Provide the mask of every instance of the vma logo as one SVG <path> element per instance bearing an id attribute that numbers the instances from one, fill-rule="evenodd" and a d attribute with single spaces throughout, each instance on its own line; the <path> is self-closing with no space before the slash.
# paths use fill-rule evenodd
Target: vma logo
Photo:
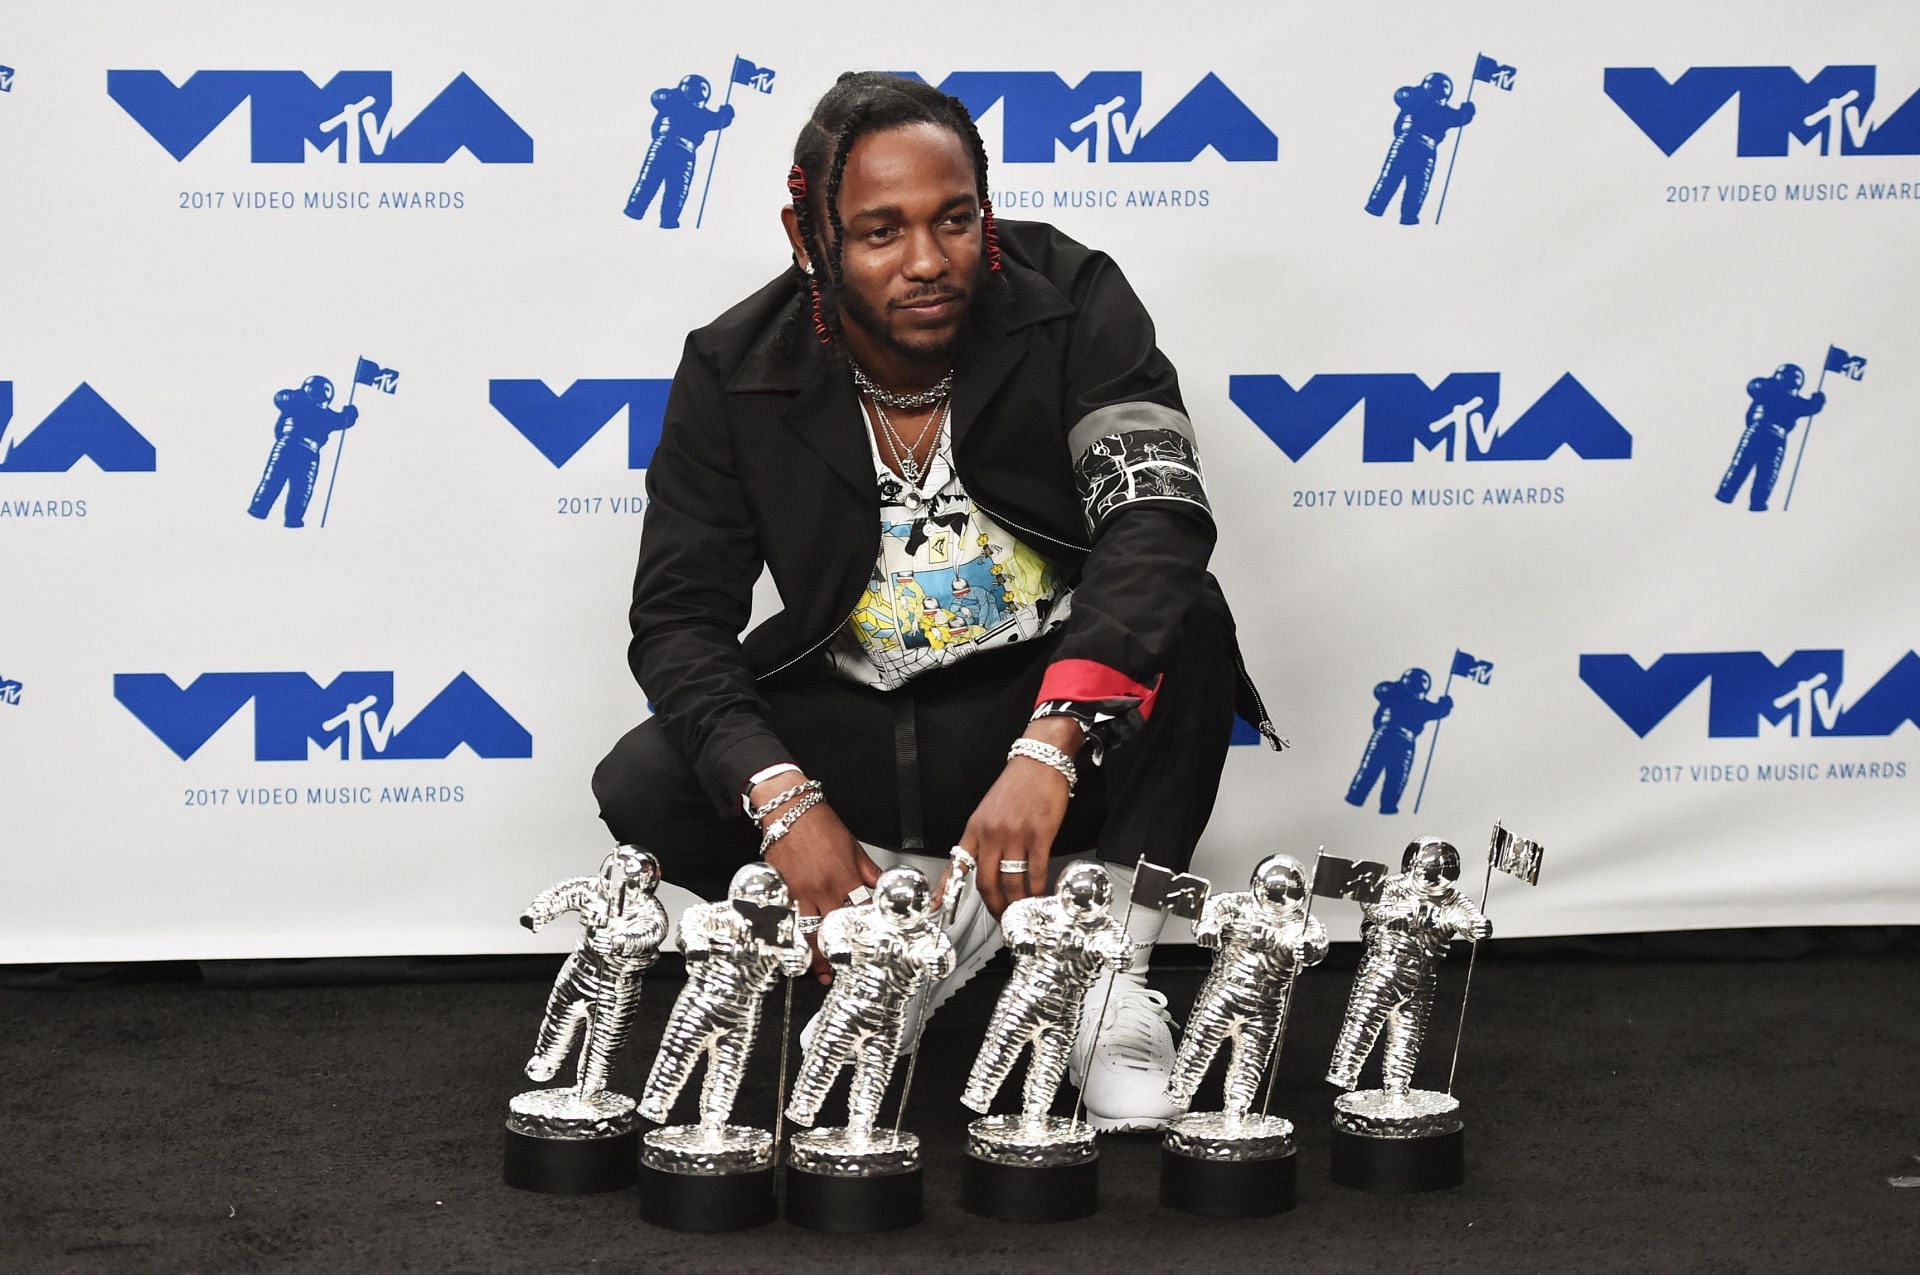
<path id="1" fill-rule="evenodd" d="M 413 718 L 402 725 L 393 719 L 393 672 L 344 672 L 324 686 L 301 672 L 205 673 L 183 687 L 163 673 L 115 674 L 114 697 L 183 760 L 190 758 L 250 702 L 253 706 L 254 754 L 257 761 L 307 761 L 316 745 L 323 755 L 337 748 L 341 760 L 443 760 L 462 744 L 480 758 L 531 758 L 531 734 L 468 674 L 461 672 Z"/>
<path id="2" fill-rule="evenodd" d="M 88 384 L 82 383 L 34 429 L 16 436 L 11 429 L 13 414 L 13 382 L 0 380 L 0 473 L 61 473 L 70 471 L 81 458 L 90 459 L 101 472 L 155 472 L 157 454 L 153 445 Z"/>
<path id="3" fill-rule="evenodd" d="M 1875 66 L 1826 66 L 1809 80 L 1787 67 L 1692 67 L 1670 82 L 1654 68 L 1607 68 L 1604 73 L 1605 94 L 1669 157 L 1696 134 L 1728 101 L 1739 98 L 1736 154 L 1741 157 L 1784 156 L 1811 150 L 1821 155 L 1920 155 L 1920 91 L 1877 119 Z"/>
<path id="4" fill-rule="evenodd" d="M 342 71 L 321 86 L 297 71 L 196 71 L 178 86 L 158 70 L 109 70 L 107 93 L 177 160 L 183 160 L 244 102 L 250 102 L 252 163 L 302 163 L 313 157 L 344 163 L 440 164 L 462 149 L 484 164 L 525 164 L 534 161 L 531 137 L 464 72 L 403 126 L 392 115 L 392 73 L 387 71 Z"/>
<path id="5" fill-rule="evenodd" d="M 1759 651 L 1665 654 L 1646 667 L 1626 654 L 1582 654 L 1579 677 L 1641 738 L 1648 733 L 1704 683 L 1709 685 L 1708 736 L 1712 738 L 1756 738 L 1766 725 L 1769 734 L 1796 737 L 1885 737 L 1910 721 L 1920 726 L 1920 656 L 1909 651 L 1863 693 L 1850 701 L 1843 696 L 1844 654 L 1841 650 L 1797 651 L 1778 665 Z"/>
<path id="6" fill-rule="evenodd" d="M 1297 462 L 1357 408 L 1362 408 L 1362 460 L 1367 463 L 1404 463 L 1437 451 L 1448 461 L 1535 461 L 1548 459 L 1563 447 L 1584 460 L 1630 459 L 1633 437 L 1570 372 L 1562 376 L 1533 404 L 1509 420 L 1499 420 L 1500 373 L 1454 373 L 1432 387 L 1416 374 L 1321 374 L 1296 387 L 1278 375 L 1237 375 L 1229 377 L 1229 397 L 1291 459 Z"/>
<path id="7" fill-rule="evenodd" d="M 496 379 L 489 382 L 490 404 L 556 468 L 562 467 L 623 410 L 627 413 L 628 469 L 647 469 L 659 440 L 671 381 L 667 379 L 579 379 L 557 394 L 542 380 Z"/>
<path id="8" fill-rule="evenodd" d="M 939 84 L 942 91 L 961 100 L 977 120 L 996 105 L 1002 106 L 1002 163 L 1053 163 L 1061 154 L 1078 152 L 1089 163 L 1189 163 L 1210 148 L 1225 160 L 1236 162 L 1275 162 L 1278 149 L 1277 135 L 1215 74 L 1209 72 L 1161 118 L 1149 125 L 1141 118 L 1143 74 L 1138 71 L 1096 71 L 1070 86 L 1059 74 L 1048 71 L 955 71 Z"/>

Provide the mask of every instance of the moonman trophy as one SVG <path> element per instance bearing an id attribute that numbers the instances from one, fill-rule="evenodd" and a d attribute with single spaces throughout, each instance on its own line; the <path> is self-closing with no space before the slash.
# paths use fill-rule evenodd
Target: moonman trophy
<path id="1" fill-rule="evenodd" d="M 1167 1087 L 1167 1098 L 1182 1108 L 1188 1107 L 1218 1052 L 1228 1049 L 1222 1111 L 1189 1113 L 1172 1120 L 1164 1136 L 1161 1163 L 1161 1203 L 1206 1216 L 1255 1217 L 1287 1211 L 1295 1202 L 1296 1148 L 1291 1121 L 1253 1109 L 1270 1062 L 1276 1059 L 1297 974 L 1324 959 L 1329 945 L 1323 925 L 1310 914 L 1306 872 L 1295 859 L 1273 854 L 1255 866 L 1249 889 L 1211 897 L 1193 931 L 1197 943 L 1216 950 L 1211 971 L 1198 996 Z"/>
<path id="2" fill-rule="evenodd" d="M 1490 935 L 1492 927 L 1473 900 L 1453 888 L 1461 870 L 1457 849 L 1439 838 L 1423 837 L 1407 846 L 1400 874 L 1385 878 L 1375 898 L 1362 900 L 1364 950 L 1326 1079 L 1349 1092 L 1336 1099 L 1332 1143 L 1332 1177 L 1336 1182 L 1384 1194 L 1451 1188 L 1464 1179 L 1463 1129 L 1458 1100 L 1448 1093 L 1412 1088 L 1412 1080 L 1432 1009 L 1438 964 L 1455 938 L 1482 940 Z M 1382 1089 L 1356 1090 L 1364 1063 L 1383 1034 Z"/>
<path id="3" fill-rule="evenodd" d="M 566 911 L 578 912 L 584 934 L 556 978 L 525 1074 L 534 1081 L 551 1081 L 580 1041 L 575 1083 L 570 1087 L 526 1091 L 511 1100 L 506 1125 L 504 1181 L 511 1186 L 561 1195 L 621 1189 L 633 1184 L 638 1169 L 634 1099 L 607 1089 L 608 1080 L 637 1008 L 641 974 L 655 959 L 668 930 L 668 917 L 654 893 L 661 875 L 653 855 L 622 845 L 606 858 L 599 874 L 562 881 L 534 899 L 520 920 L 535 931 Z"/>
<path id="4" fill-rule="evenodd" d="M 690 907 L 681 915 L 679 943 L 687 961 L 687 981 L 673 1008 L 637 1110 L 641 1117 L 663 1126 L 677 1097 L 704 1056 L 706 1062 L 698 1124 L 658 1128 L 643 1136 L 641 1154 L 641 1216 L 651 1223 L 682 1231 L 738 1230 L 771 1221 L 775 1214 L 774 1184 L 775 1138 L 769 1131 L 728 1123 L 750 1056 L 765 993 L 783 976 L 790 979 L 805 971 L 811 959 L 806 937 L 800 933 L 786 883 L 771 865 L 753 862 L 736 872 L 724 901 Z"/>
<path id="5" fill-rule="evenodd" d="M 1109 914 L 1113 882 L 1097 863 L 1074 863 L 1061 875 L 1054 895 L 1014 901 L 1002 916 L 1002 933 L 1014 968 L 995 1008 L 961 1102 L 971 1109 L 985 1114 L 1023 1049 L 1030 1046 L 1021 1114 L 985 1115 L 969 1124 L 961 1204 L 968 1212 L 1009 1221 L 1056 1221 L 1087 1216 L 1098 1208 L 1097 1154 L 1092 1126 L 1080 1120 L 1051 1116 L 1050 1110 L 1071 1053 L 1085 993 L 1104 969 L 1127 970 L 1133 954 L 1126 928 Z"/>
<path id="6" fill-rule="evenodd" d="M 786 1116 L 802 1128 L 790 1143 L 786 1209 L 789 1221 L 814 1230 L 861 1234 L 917 1224 L 923 1214 L 920 1142 L 915 1134 L 880 1126 L 881 1109 L 917 992 L 953 972 L 954 947 L 936 921 L 929 882 L 913 867 L 894 867 L 880 875 L 870 901 L 829 912 L 817 932 L 818 947 L 836 974 L 816 1019 Z M 850 1067 L 847 1125 L 843 1128 L 815 1127 L 822 1104 L 843 1069 Z"/>

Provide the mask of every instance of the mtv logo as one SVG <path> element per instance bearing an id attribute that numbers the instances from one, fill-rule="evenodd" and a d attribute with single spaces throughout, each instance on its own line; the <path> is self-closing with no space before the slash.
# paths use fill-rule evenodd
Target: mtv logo
<path id="1" fill-rule="evenodd" d="M 88 384 L 83 382 L 34 429 L 17 437 L 9 433 L 13 417 L 13 381 L 0 381 L 0 473 L 68 473 L 81 458 L 90 459 L 101 472 L 155 472 L 157 454 L 153 445 Z"/>
<path id="2" fill-rule="evenodd" d="M 1851 703 L 1842 699 L 1845 654 L 1837 649 L 1799 650 L 1777 664 L 1760 651 L 1663 654 L 1646 667 L 1627 654 L 1582 654 L 1579 677 L 1638 735 L 1643 738 L 1703 684 L 1709 686 L 1707 733 L 1709 738 L 1758 738 L 1764 725 L 1785 729 L 1791 737 L 1885 737 L 1910 722 L 1920 725 L 1920 654 L 1908 651 L 1868 690 Z"/>
<path id="3" fill-rule="evenodd" d="M 23 684 L 17 680 L 7 679 L 0 679 L 0 703 L 16 707 L 20 702 Z"/>
<path id="4" fill-rule="evenodd" d="M 579 379 L 557 394 L 542 380 L 496 379 L 489 382 L 490 404 L 557 468 L 562 467 L 624 409 L 627 413 L 629 469 L 646 469 L 660 438 L 671 380 L 663 379 Z"/>
<path id="5" fill-rule="evenodd" d="M 398 372 L 390 369 L 384 369 L 372 380 L 372 387 L 389 394 L 395 393 L 397 386 Z"/>
<path id="6" fill-rule="evenodd" d="M 204 673 L 184 687 L 159 673 L 115 674 L 114 697 L 183 761 L 190 758 L 250 702 L 253 706 L 254 756 L 257 761 L 305 761 L 338 747 L 341 760 L 443 760 L 462 745 L 481 758 L 531 758 L 531 734 L 467 673 L 460 673 L 406 724 L 393 721 L 393 672 L 343 672 L 324 686 L 302 672 Z"/>
<path id="7" fill-rule="evenodd" d="M 1071 86 L 1053 71 L 955 71 L 940 83 L 941 91 L 962 100 L 976 119 L 1000 105 L 1002 124 L 1001 163 L 1054 163 L 1061 152 L 1085 151 L 1086 162 L 1190 163 L 1208 149 L 1230 162 L 1276 162 L 1278 136 L 1211 71 L 1149 128 L 1140 117 L 1144 73 L 1137 71 L 1095 71 Z"/>
<path id="8" fill-rule="evenodd" d="M 1130 900 L 1134 906 L 1155 909 L 1193 920 L 1198 920 L 1212 888 L 1206 878 L 1191 874 L 1179 873 L 1141 859 L 1136 866 Z"/>
<path id="9" fill-rule="evenodd" d="M 1741 157 L 1785 156 L 1796 150 L 1812 149 L 1823 156 L 1920 154 L 1920 92 L 1913 95 L 1883 120 L 1873 119 L 1877 68 L 1866 65 L 1827 66 L 1807 80 L 1787 66 L 1689 68 L 1671 82 L 1652 67 L 1606 68 L 1603 79 L 1604 92 L 1665 154 L 1671 156 L 1730 101 L 1738 99 L 1736 154 Z"/>
<path id="10" fill-rule="evenodd" d="M 1585 460 L 1628 459 L 1632 453 L 1632 436 L 1571 373 L 1564 374 L 1535 403 L 1510 422 L 1497 421 L 1502 381 L 1499 373 L 1454 373 L 1432 387 L 1414 373 L 1319 374 L 1296 388 L 1278 375 L 1237 375 L 1229 377 L 1229 397 L 1291 460 L 1298 461 L 1363 404 L 1362 460 L 1366 463 L 1405 463 L 1438 449 L 1448 461 L 1535 461 L 1549 459 L 1563 447 Z"/>
<path id="11" fill-rule="evenodd" d="M 464 72 L 459 75 L 402 128 L 391 119 L 392 73 L 388 71 L 343 71 L 319 86 L 302 72 L 266 70 L 196 71 L 177 87 L 161 70 L 108 70 L 108 95 L 174 157 L 182 161 L 245 102 L 250 104 L 252 163 L 299 163 L 325 155 L 343 163 L 440 164 L 463 149 L 483 164 L 533 162 L 533 143 L 529 135 Z"/>
<path id="12" fill-rule="evenodd" d="M 0 66 L 0 92 L 8 92 L 12 91 L 15 72 L 13 67 Z"/>

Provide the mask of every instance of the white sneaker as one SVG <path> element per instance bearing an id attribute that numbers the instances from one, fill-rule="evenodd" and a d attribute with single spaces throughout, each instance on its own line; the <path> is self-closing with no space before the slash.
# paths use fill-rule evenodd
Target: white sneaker
<path id="1" fill-rule="evenodd" d="M 1176 1056 L 1165 995 L 1147 988 L 1143 972 L 1104 976 L 1087 991 L 1069 1071 L 1070 1078 L 1080 1087 L 1090 1125 L 1102 1131 L 1154 1131 L 1182 1112 L 1165 1094 Z"/>
<path id="2" fill-rule="evenodd" d="M 1001 929 L 977 893 L 973 890 L 962 902 L 954 924 L 946 932 L 955 949 L 956 964 L 953 973 L 921 995 L 925 1002 L 924 1008 L 908 1007 L 907 1014 L 908 1031 L 903 1032 L 899 1052 L 902 1056 L 914 1052 L 918 1045 L 920 1031 L 936 1011 L 976 975 L 1003 945 Z M 803 1027 L 800 1037 L 802 1050 L 810 1048 L 817 1018 L 815 1014 Z"/>

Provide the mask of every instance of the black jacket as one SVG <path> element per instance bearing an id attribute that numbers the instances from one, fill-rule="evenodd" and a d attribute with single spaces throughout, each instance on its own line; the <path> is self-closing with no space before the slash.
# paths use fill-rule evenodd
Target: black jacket
<path id="1" fill-rule="evenodd" d="M 688 337 L 646 483 L 649 496 L 631 612 L 630 664 L 668 734 L 721 808 L 735 807 L 740 786 L 754 771 L 791 757 L 771 729 L 755 684 L 818 651 L 846 622 L 868 583 L 878 548 L 878 493 L 862 416 L 847 369 L 795 318 L 800 303 L 792 269 Z M 1157 349 L 1151 320 L 1113 262 L 1043 224 L 1001 221 L 1002 275 L 983 286 L 1005 289 L 957 347 L 950 422 L 953 461 L 974 503 L 1052 560 L 1073 587 L 1072 611 L 1041 698 L 1134 701 L 1144 713 L 1187 610 L 1203 590 L 1218 592 L 1205 567 L 1215 536 L 1173 367 Z M 777 585 L 786 609 L 740 640 L 763 562 Z M 1241 714 L 1270 731 L 1244 675 Z"/>

